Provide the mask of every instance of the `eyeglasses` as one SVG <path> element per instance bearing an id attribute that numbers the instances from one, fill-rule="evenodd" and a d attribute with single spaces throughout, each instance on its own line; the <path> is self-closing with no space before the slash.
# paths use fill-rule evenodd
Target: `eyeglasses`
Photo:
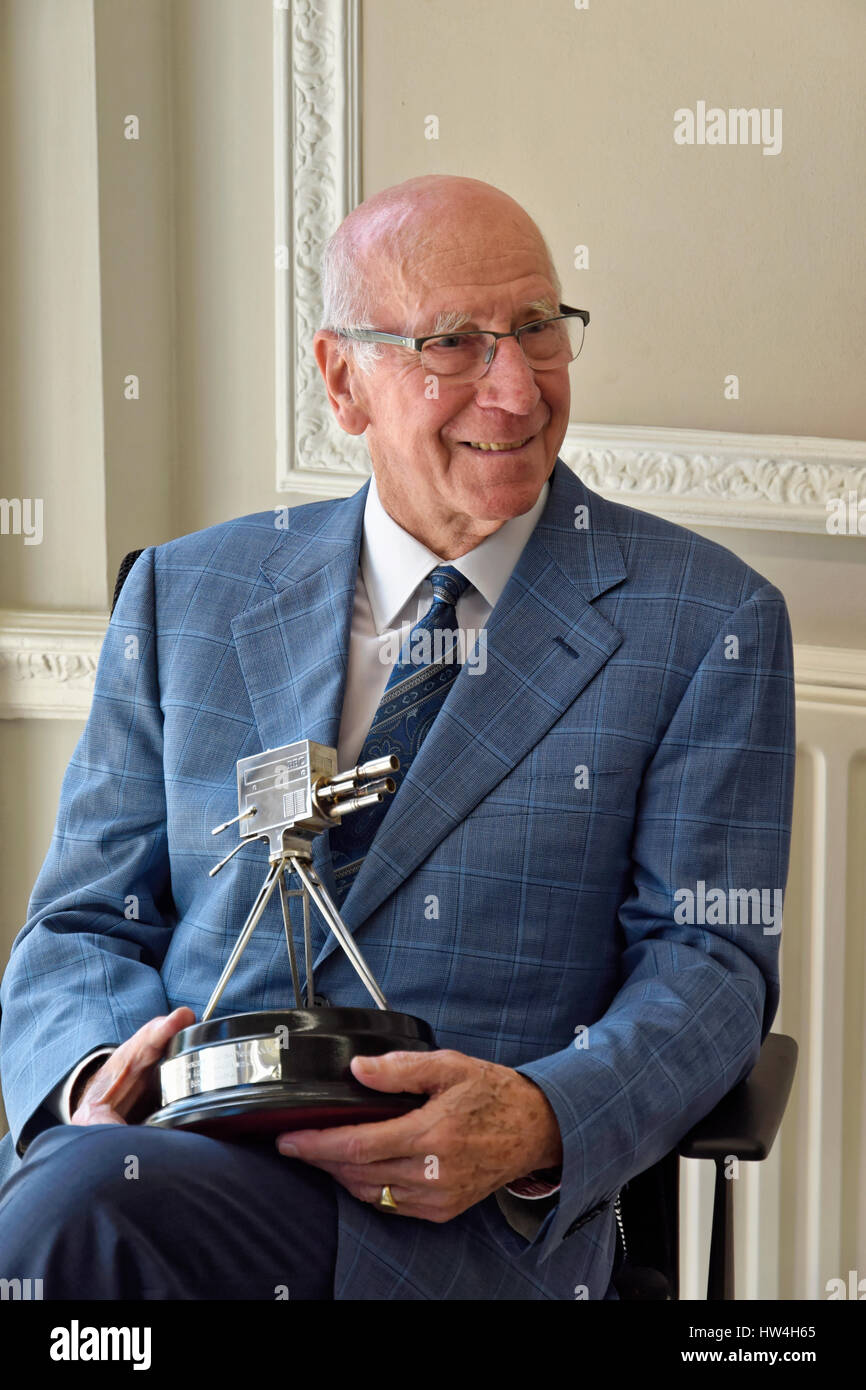
<path id="1" fill-rule="evenodd" d="M 559 315 L 528 322 L 512 332 L 474 331 L 445 333 L 415 338 L 362 328 L 339 330 L 341 336 L 364 341 L 401 345 L 419 353 L 421 366 L 425 373 L 448 379 L 453 384 L 463 384 L 482 378 L 492 363 L 499 341 L 515 336 L 532 371 L 552 370 L 567 365 L 579 355 L 590 316 L 588 311 L 559 304 Z"/>

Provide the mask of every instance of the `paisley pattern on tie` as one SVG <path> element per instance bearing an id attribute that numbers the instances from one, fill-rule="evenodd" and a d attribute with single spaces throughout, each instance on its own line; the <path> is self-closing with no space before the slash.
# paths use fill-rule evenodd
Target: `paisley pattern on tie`
<path id="1" fill-rule="evenodd" d="M 394 754 L 399 758 L 400 768 L 393 776 L 398 788 L 411 762 L 426 737 L 461 667 L 449 658 L 457 642 L 456 602 L 470 582 L 450 564 L 436 567 L 429 576 L 435 593 L 430 609 L 412 629 L 391 672 L 357 762 Z M 337 889 L 337 905 L 342 906 L 395 793 L 386 794 L 381 803 L 346 816 L 341 824 L 328 832 Z M 426 664 L 412 657 L 429 653 L 434 658 Z"/>

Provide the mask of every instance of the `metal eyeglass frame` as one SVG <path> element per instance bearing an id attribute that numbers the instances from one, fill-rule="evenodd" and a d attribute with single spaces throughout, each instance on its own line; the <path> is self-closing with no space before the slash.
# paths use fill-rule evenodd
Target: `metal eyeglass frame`
<path id="1" fill-rule="evenodd" d="M 523 351 L 520 333 L 542 323 L 556 322 L 560 319 L 578 317 L 582 320 L 585 329 L 590 321 L 589 311 L 575 308 L 559 303 L 560 313 L 545 319 L 532 320 L 509 332 L 498 332 L 491 330 L 467 330 L 459 329 L 416 337 L 405 336 L 369 329 L 346 329 L 334 330 L 340 336 L 363 341 L 400 345 L 420 353 L 425 344 L 436 339 L 457 336 L 485 336 L 494 340 L 490 353 L 484 363 L 483 376 L 489 368 L 500 340 L 514 336 Z M 539 366 L 532 366 L 533 371 L 555 370 Z M 581 340 L 581 348 L 571 361 L 575 360 L 583 345 Z"/>

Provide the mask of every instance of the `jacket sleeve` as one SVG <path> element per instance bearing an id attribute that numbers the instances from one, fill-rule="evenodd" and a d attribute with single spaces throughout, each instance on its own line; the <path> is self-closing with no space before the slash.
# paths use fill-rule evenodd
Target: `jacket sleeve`
<path id="1" fill-rule="evenodd" d="M 606 1013 L 596 1021 L 575 1019 L 576 1041 L 561 1051 L 516 1068 L 543 1089 L 560 1123 L 564 1155 L 559 1200 L 535 1238 L 543 1261 L 569 1234 L 608 1207 L 623 1184 L 662 1158 L 754 1066 L 777 1009 L 779 990 L 778 961 L 782 895 L 787 877 L 794 781 L 795 727 L 792 639 L 784 598 L 767 583 L 727 617 L 694 674 L 643 776 L 633 837 L 631 889 L 618 914 L 622 948 L 620 986 Z"/>
<path id="2" fill-rule="evenodd" d="M 0 1041 L 4 1101 L 19 1155 L 35 1135 L 58 1119 L 45 1102 L 74 1064 L 98 1047 L 122 1043 L 149 1019 L 169 1012 L 159 971 L 177 918 L 171 894 L 163 772 L 163 730 L 156 651 L 154 551 L 151 547 L 136 561 L 126 581 L 102 645 L 90 714 L 64 777 L 53 838 L 30 901 L 27 921 L 15 939 L 0 993 L 3 1008 Z"/>

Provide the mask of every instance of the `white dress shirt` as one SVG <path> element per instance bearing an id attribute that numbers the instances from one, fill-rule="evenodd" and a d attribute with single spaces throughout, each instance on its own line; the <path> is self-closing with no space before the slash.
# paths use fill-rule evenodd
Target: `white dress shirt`
<path id="1" fill-rule="evenodd" d="M 546 481 L 532 510 L 506 522 L 477 546 L 455 560 L 444 561 L 399 525 L 386 511 L 379 497 L 375 477 L 371 477 L 365 508 L 359 570 L 355 592 L 346 683 L 338 741 L 338 766 L 346 769 L 356 764 L 393 665 L 389 653 L 431 607 L 434 592 L 428 576 L 438 565 L 451 564 L 470 581 L 456 605 L 457 622 L 470 651 L 474 643 L 468 640 L 482 629 L 499 598 L 545 506 L 550 485 Z"/>

